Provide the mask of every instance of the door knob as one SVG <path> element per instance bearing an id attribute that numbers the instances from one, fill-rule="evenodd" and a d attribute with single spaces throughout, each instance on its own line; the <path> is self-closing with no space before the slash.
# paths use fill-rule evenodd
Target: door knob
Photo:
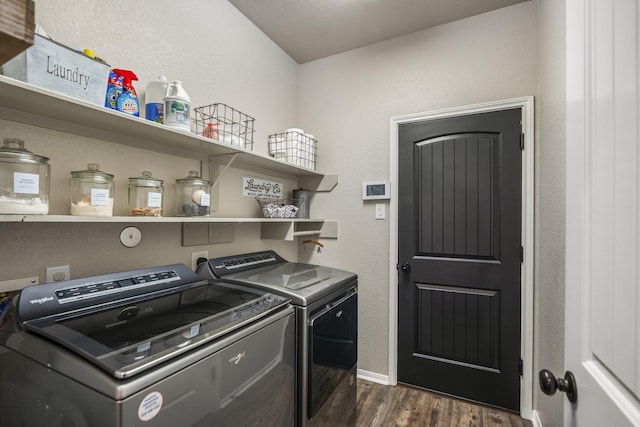
<path id="1" fill-rule="evenodd" d="M 411 266 L 407 263 L 405 263 L 400 267 L 401 271 L 406 273 L 411 271 Z"/>
<path id="2" fill-rule="evenodd" d="M 577 399 L 577 386 L 575 378 L 571 371 L 566 371 L 564 378 L 557 378 L 548 370 L 544 369 L 539 372 L 539 380 L 540 386 L 543 392 L 548 395 L 554 395 L 557 390 L 559 390 L 566 393 L 568 400 L 572 403 L 576 403 Z"/>

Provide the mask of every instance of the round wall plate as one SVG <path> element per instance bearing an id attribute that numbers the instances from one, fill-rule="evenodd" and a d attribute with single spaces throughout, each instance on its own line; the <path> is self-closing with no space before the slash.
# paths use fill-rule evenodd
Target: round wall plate
<path id="1" fill-rule="evenodd" d="M 120 240 L 123 245 L 130 248 L 135 247 L 140 243 L 142 238 L 141 231 L 136 227 L 130 226 L 123 229 L 120 235 Z"/>

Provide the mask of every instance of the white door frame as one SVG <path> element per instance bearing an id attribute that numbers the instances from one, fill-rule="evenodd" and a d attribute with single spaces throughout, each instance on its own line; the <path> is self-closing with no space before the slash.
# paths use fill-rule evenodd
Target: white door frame
<path id="1" fill-rule="evenodd" d="M 523 418 L 531 419 L 532 413 L 533 387 L 533 310 L 534 264 L 534 98 L 530 96 L 448 109 L 397 116 L 390 118 L 390 173 L 391 187 L 390 215 L 389 312 L 389 351 L 388 384 L 397 385 L 397 379 L 398 275 L 397 271 L 398 237 L 398 131 L 400 124 L 439 118 L 443 118 L 516 108 L 521 108 L 523 112 L 522 128 L 524 133 L 524 153 L 522 162 L 522 239 L 524 250 L 524 262 L 522 266 L 521 281 L 522 285 L 521 302 L 521 352 L 523 359 L 523 378 L 521 384 L 521 414 Z"/>

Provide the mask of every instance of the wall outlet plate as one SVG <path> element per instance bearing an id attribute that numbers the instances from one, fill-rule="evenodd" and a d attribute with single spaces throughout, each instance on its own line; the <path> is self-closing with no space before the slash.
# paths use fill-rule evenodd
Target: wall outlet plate
<path id="1" fill-rule="evenodd" d="M 70 279 L 70 265 L 63 265 L 65 266 L 47 267 L 46 270 L 46 282 L 49 283 L 53 282 L 57 282 Z"/>
<path id="2" fill-rule="evenodd" d="M 196 252 L 192 253 L 192 271 L 196 271 L 198 265 L 197 261 L 202 258 L 208 261 L 209 257 L 208 255 L 208 251 L 199 251 L 201 252 Z"/>

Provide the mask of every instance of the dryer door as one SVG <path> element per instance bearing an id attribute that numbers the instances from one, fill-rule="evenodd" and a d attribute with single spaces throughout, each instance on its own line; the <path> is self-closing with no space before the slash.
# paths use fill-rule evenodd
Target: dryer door
<path id="1" fill-rule="evenodd" d="M 308 410 L 309 418 L 313 417 L 338 387 L 342 381 L 350 377 L 357 364 L 357 294 L 352 290 L 332 303 L 328 304 L 312 314 L 309 320 L 309 335 L 310 339 L 309 362 L 310 367 L 308 380 L 309 406 Z"/>

